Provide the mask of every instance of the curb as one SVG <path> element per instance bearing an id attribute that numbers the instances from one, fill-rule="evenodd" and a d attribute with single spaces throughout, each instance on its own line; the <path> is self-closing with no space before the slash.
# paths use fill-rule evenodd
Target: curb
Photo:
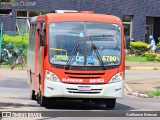
<path id="1" fill-rule="evenodd" d="M 124 86 L 127 91 L 126 92 L 127 95 L 130 95 L 143 98 L 148 98 L 150 97 L 146 94 L 141 93 L 137 92 L 135 92 L 125 83 L 124 82 Z"/>
<path id="2" fill-rule="evenodd" d="M 160 70 L 160 67 L 154 66 L 125 66 L 125 69 L 128 70 Z"/>

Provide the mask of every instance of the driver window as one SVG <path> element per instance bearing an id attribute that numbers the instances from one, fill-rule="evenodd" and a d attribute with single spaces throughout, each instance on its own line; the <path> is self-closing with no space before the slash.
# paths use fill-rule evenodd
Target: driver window
<path id="1" fill-rule="evenodd" d="M 43 22 L 41 23 L 40 24 L 40 33 L 43 38 L 41 39 L 45 40 L 46 38 L 46 33 L 45 29 L 46 31 L 45 27 L 45 23 Z"/>

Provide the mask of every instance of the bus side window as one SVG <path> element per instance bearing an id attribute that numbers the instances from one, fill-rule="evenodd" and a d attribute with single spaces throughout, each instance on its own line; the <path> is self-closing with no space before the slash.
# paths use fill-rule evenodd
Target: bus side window
<path id="1" fill-rule="evenodd" d="M 32 23 L 31 26 L 30 31 L 29 44 L 29 50 L 31 51 L 35 51 L 35 47 L 36 35 L 36 30 L 37 24 L 36 23 Z"/>
<path id="2" fill-rule="evenodd" d="M 27 49 L 31 50 L 31 45 L 32 41 L 31 43 L 32 39 L 32 34 L 33 28 L 33 24 L 29 25 L 32 26 L 30 28 L 29 41 L 29 48 Z"/>

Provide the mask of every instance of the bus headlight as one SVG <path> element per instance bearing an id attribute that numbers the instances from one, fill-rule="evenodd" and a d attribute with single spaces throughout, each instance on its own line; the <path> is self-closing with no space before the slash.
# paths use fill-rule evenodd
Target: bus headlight
<path id="1" fill-rule="evenodd" d="M 54 75 L 54 73 L 47 70 L 46 69 L 45 78 L 45 79 L 50 80 L 55 82 L 59 82 L 59 79 L 55 73 Z"/>
<path id="2" fill-rule="evenodd" d="M 123 79 L 124 81 L 124 74 L 125 73 L 121 72 L 116 74 L 110 79 L 109 83 L 113 83 L 122 81 Z"/>

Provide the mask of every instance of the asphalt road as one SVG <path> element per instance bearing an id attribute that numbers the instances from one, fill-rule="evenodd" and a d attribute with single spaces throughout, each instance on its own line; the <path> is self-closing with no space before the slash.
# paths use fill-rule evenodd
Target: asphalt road
<path id="1" fill-rule="evenodd" d="M 12 71 L 8 69 L 0 69 L 0 111 L 15 111 L 13 110 L 20 111 L 68 111 L 72 110 L 73 111 L 80 111 L 78 110 L 85 111 L 102 111 L 107 112 L 109 111 L 105 109 L 104 105 L 96 105 L 92 103 L 86 103 L 79 101 L 59 101 L 53 106 L 48 107 L 50 108 L 41 107 L 36 103 L 38 102 L 29 100 L 29 88 L 26 80 L 27 78 L 27 72 L 24 70 L 14 70 Z M 160 98 L 139 98 L 131 96 L 125 95 L 124 94 L 124 99 L 118 99 L 114 110 L 111 111 L 160 111 Z M 160 78 L 160 74 L 159 76 L 160 71 L 140 70 L 141 71 L 135 70 L 128 70 L 130 71 L 126 71 L 126 79 L 128 80 L 139 79 L 147 77 L 152 77 Z"/>

